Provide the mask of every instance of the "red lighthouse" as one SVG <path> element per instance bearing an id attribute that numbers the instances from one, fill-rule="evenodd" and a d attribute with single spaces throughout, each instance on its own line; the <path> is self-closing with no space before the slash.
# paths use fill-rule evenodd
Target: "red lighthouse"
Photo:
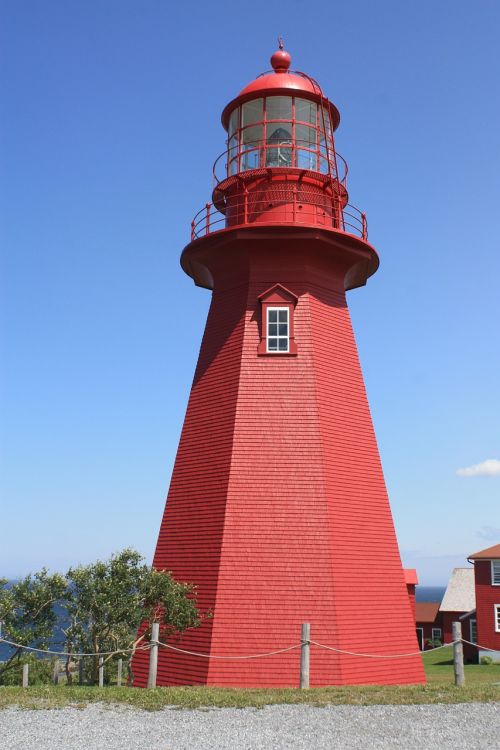
<path id="1" fill-rule="evenodd" d="M 346 162 L 335 151 L 334 134 L 340 120 L 338 111 L 311 76 L 289 70 L 290 56 L 281 48 L 270 58 L 273 70 L 256 78 L 223 109 L 222 122 L 228 134 L 227 150 L 215 165 L 216 186 L 211 201 L 193 220 L 191 242 L 182 252 L 181 266 L 197 285 L 212 290 L 212 299 L 153 563 L 172 572 L 175 578 L 197 584 L 200 607 L 213 613 L 201 628 L 185 634 L 175 646 L 204 656 L 161 650 L 158 672 L 159 685 L 200 684 L 227 686 L 297 686 L 299 650 L 253 659 L 214 658 L 274 652 L 299 641 L 301 623 L 310 622 L 313 639 L 340 651 L 311 648 L 311 685 L 424 682 L 420 656 L 383 659 L 385 655 L 418 651 L 414 623 L 344 292 L 363 285 L 378 267 L 378 256 L 367 240 L 366 216 L 348 202 Z M 145 684 L 148 660 L 144 652 L 134 660 L 137 684 Z M 375 654 L 382 658 L 367 658 L 342 651 Z"/>

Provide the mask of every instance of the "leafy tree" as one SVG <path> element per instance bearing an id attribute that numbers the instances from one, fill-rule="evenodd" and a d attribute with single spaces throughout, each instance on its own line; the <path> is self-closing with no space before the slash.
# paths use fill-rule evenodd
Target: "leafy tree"
<path id="1" fill-rule="evenodd" d="M 72 568 L 67 573 L 68 586 L 66 605 L 69 620 L 65 632 L 67 651 L 96 654 L 92 661 L 91 680 L 97 682 L 100 653 L 134 650 L 143 642 L 149 640 L 152 622 L 159 622 L 162 639 L 200 624 L 200 620 L 195 603 L 195 591 L 193 586 L 175 581 L 169 572 L 155 570 L 146 565 L 139 553 L 131 549 L 126 549 L 107 560 Z M 132 676 L 131 670 L 132 652 L 129 659 L 129 675 Z M 113 657 L 109 654 L 104 657 L 104 664 Z"/>
<path id="2" fill-rule="evenodd" d="M 57 574 L 49 575 L 45 568 L 33 575 L 29 575 L 9 588 L 6 579 L 0 579 L 0 620 L 2 624 L 2 637 L 20 645 L 12 647 L 12 652 L 4 663 L 0 663 L 0 677 L 13 668 L 20 662 L 24 650 L 19 646 L 28 646 L 44 649 L 48 647 L 52 637 L 57 620 L 57 615 L 53 606 L 64 596 L 66 589 L 66 581 L 63 575 Z"/>

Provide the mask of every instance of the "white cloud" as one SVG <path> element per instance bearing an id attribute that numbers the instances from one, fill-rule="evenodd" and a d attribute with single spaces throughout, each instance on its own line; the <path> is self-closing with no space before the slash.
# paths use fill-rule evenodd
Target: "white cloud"
<path id="1" fill-rule="evenodd" d="M 464 468 L 458 469 L 456 473 L 459 476 L 467 477 L 476 476 L 500 476 L 500 460 L 494 459 L 487 459 L 481 463 Z"/>

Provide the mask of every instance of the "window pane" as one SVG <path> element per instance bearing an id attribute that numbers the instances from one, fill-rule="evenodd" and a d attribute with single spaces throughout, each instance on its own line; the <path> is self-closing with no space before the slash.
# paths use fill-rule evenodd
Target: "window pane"
<path id="1" fill-rule="evenodd" d="M 268 341 L 268 351 L 277 351 L 278 349 L 278 340 L 275 338 L 269 338 Z"/>
<path id="2" fill-rule="evenodd" d="M 237 157 L 236 157 L 229 162 L 229 175 L 233 175 L 237 174 L 238 170 L 238 161 Z"/>
<path id="3" fill-rule="evenodd" d="M 276 323 L 269 323 L 269 330 L 268 332 L 270 336 L 277 336 L 278 334 L 278 324 Z"/>
<path id="4" fill-rule="evenodd" d="M 299 121 L 306 122 L 316 125 L 316 120 L 317 108 L 316 104 L 310 101 L 304 99 L 296 98 L 295 101 L 295 119 Z"/>
<path id="5" fill-rule="evenodd" d="M 287 338 L 285 339 L 279 339 L 279 351 L 288 351 L 288 340 Z"/>
<path id="6" fill-rule="evenodd" d="M 318 158 L 316 153 L 313 151 L 308 151 L 301 149 L 297 149 L 297 167 L 304 169 L 317 171 Z M 327 168 L 321 171 L 327 172 Z"/>
<path id="7" fill-rule="evenodd" d="M 279 322 L 287 322 L 288 318 L 288 310 L 286 309 L 282 309 L 278 311 L 279 313 Z"/>
<path id="8" fill-rule="evenodd" d="M 292 120 L 292 97 L 276 97 L 267 97 L 266 102 L 266 120 L 274 120 L 278 119 L 285 120 Z"/>
<path id="9" fill-rule="evenodd" d="M 261 144 L 262 140 L 262 125 L 254 126 L 243 129 L 241 135 L 243 147 L 244 149 L 246 147 L 251 148 Z"/>
<path id="10" fill-rule="evenodd" d="M 295 132 L 295 137 L 297 146 L 301 147 L 310 148 L 316 149 L 317 137 L 317 131 L 313 128 L 309 127 L 305 125 L 296 125 Z"/>
<path id="11" fill-rule="evenodd" d="M 231 114 L 230 116 L 228 133 L 230 138 L 235 132 L 239 126 L 239 115 L 240 109 L 236 108 Z"/>
<path id="12" fill-rule="evenodd" d="M 273 322 L 277 322 L 278 318 L 278 311 L 276 310 L 269 310 L 268 313 L 268 319 L 270 323 Z"/>
<path id="13" fill-rule="evenodd" d="M 278 334 L 281 336 L 287 336 L 288 334 L 288 324 L 286 323 L 280 323 L 279 326 Z"/>
<path id="14" fill-rule="evenodd" d="M 242 109 L 242 127 L 254 123 L 263 121 L 263 99 L 259 98 L 243 104 Z"/>
<path id="15" fill-rule="evenodd" d="M 291 145 L 292 141 L 291 128 L 291 123 L 275 123 L 266 125 L 266 143 L 273 145 L 277 145 L 282 144 Z"/>
<path id="16" fill-rule="evenodd" d="M 241 162 L 241 171 L 245 171 L 253 169 L 258 169 L 260 166 L 260 149 L 255 149 L 250 151 L 246 151 L 242 153 Z"/>

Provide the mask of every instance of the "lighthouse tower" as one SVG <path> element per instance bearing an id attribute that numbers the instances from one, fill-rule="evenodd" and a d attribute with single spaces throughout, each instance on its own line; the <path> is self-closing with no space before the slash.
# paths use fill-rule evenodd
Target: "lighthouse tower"
<path id="1" fill-rule="evenodd" d="M 418 651 L 413 618 L 346 300 L 346 291 L 363 286 L 379 265 L 375 249 L 368 243 L 366 216 L 349 203 L 346 162 L 335 150 L 334 134 L 339 124 L 339 112 L 312 77 L 290 69 L 290 55 L 281 48 L 271 57 L 272 70 L 254 79 L 222 112 L 222 123 L 227 132 L 227 149 L 215 164 L 216 185 L 211 200 L 192 221 L 191 241 L 182 253 L 181 266 L 197 285 L 212 290 L 212 299 L 154 558 L 154 567 L 171 571 L 176 579 L 197 584 L 199 608 L 212 614 L 201 627 L 185 633 L 174 645 L 193 654 L 160 650 L 157 682 L 161 685 L 197 684 L 250 687 L 298 686 L 300 653 L 297 649 L 253 659 L 213 658 L 270 653 L 299 642 L 301 623 L 311 623 L 311 639 L 340 651 L 311 647 L 311 685 L 419 683 L 425 681 L 420 657 L 382 658 Z M 146 684 L 147 656 L 144 651 L 135 657 L 136 685 Z M 383 657 L 369 658 L 344 651 Z"/>

